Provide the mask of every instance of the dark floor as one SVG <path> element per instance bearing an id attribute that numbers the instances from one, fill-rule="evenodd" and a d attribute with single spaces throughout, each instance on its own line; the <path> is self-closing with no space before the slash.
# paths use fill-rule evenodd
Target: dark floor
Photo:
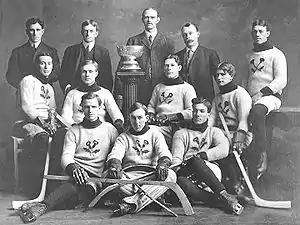
<path id="1" fill-rule="evenodd" d="M 120 218 L 109 218 L 112 212 L 111 209 L 93 209 L 84 213 L 79 210 L 73 210 L 53 211 L 41 217 L 35 224 L 128 224 L 133 225 L 138 224 L 142 224 L 146 225 L 151 224 L 300 224 L 300 165 L 299 163 L 300 157 L 298 149 L 300 145 L 300 128 L 294 128 L 287 132 L 277 129 L 274 130 L 274 136 L 272 144 L 272 151 L 269 152 L 269 164 L 268 173 L 263 176 L 261 183 L 256 186 L 256 190 L 261 198 L 272 200 L 292 200 L 292 209 L 288 210 L 280 210 L 261 208 L 250 205 L 246 207 L 242 215 L 238 216 L 229 215 L 218 209 L 206 207 L 200 204 L 194 206 L 195 215 L 191 216 L 184 216 L 182 208 L 172 208 L 173 211 L 180 215 L 178 218 L 173 217 L 165 211 L 157 212 L 150 210 L 146 210 L 134 215 L 127 215 Z M 16 216 L 14 211 L 9 209 L 11 206 L 11 201 L 15 199 L 22 200 L 24 196 L 10 194 L 13 188 L 11 182 L 8 178 L 9 170 L 2 174 L 2 182 L 0 179 L 0 184 L 3 190 L 0 194 L 0 224 L 22 224 L 20 218 Z M 24 192 L 29 196 L 30 192 Z M 23 182 L 23 185 L 29 185 Z"/>

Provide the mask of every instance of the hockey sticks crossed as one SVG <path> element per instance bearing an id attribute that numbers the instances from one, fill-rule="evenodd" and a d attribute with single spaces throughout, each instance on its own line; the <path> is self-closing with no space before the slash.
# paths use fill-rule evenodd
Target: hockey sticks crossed
<path id="1" fill-rule="evenodd" d="M 253 198 L 255 205 L 261 207 L 271 208 L 286 209 L 290 209 L 291 207 L 291 201 L 273 201 L 261 199 L 256 193 L 250 180 L 242 162 L 238 153 L 234 149 L 233 153 L 240 169 L 243 176 L 245 180 L 251 194 Z M 227 126 L 224 118 L 221 112 L 219 112 L 219 116 L 226 135 L 229 141 L 230 145 L 231 147 L 232 145 L 232 141 L 231 139 L 229 130 Z"/>

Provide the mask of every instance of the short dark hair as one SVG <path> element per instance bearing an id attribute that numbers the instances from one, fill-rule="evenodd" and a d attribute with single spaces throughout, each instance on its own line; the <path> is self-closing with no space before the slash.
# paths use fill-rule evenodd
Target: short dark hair
<path id="1" fill-rule="evenodd" d="M 37 17 L 32 17 L 28 19 L 25 24 L 26 28 L 26 29 L 30 29 L 30 26 L 33 24 L 39 23 L 43 30 L 44 28 L 44 21 Z"/>
<path id="2" fill-rule="evenodd" d="M 82 62 L 81 67 L 81 68 L 86 65 L 90 65 L 90 64 L 95 66 L 97 72 L 98 70 L 98 63 L 96 61 L 92 60 L 86 60 Z"/>
<path id="3" fill-rule="evenodd" d="M 52 58 L 53 57 L 49 54 L 51 53 L 45 52 L 41 52 L 40 54 L 39 52 L 35 58 L 34 63 L 35 65 L 39 65 L 40 61 L 40 57 L 43 56 L 48 56 Z"/>
<path id="4" fill-rule="evenodd" d="M 253 19 L 252 25 L 252 29 L 254 26 L 258 26 L 257 25 L 266 27 L 267 32 L 268 31 L 271 31 L 272 26 L 271 25 L 270 21 L 258 18 L 254 20 Z"/>
<path id="5" fill-rule="evenodd" d="M 90 20 L 86 20 L 82 22 L 81 26 L 81 30 L 83 30 L 83 27 L 90 25 L 94 26 L 95 28 L 96 26 L 96 31 L 100 30 L 99 29 L 99 26 L 97 22 L 93 20 L 89 19 Z"/>
<path id="6" fill-rule="evenodd" d="M 202 104 L 206 106 L 209 113 L 211 110 L 212 106 L 210 101 L 202 97 L 196 97 L 198 98 L 193 98 L 192 101 L 192 106 L 196 105 L 197 104 Z"/>
<path id="7" fill-rule="evenodd" d="M 182 26 L 181 31 L 182 29 L 182 28 L 186 27 L 193 26 L 195 27 L 197 32 L 199 31 L 199 28 L 197 24 L 193 22 L 187 22 Z"/>
<path id="8" fill-rule="evenodd" d="M 142 13 L 142 17 L 144 17 L 145 12 L 149 10 L 153 10 L 157 12 L 157 17 L 159 17 L 159 13 L 157 9 L 155 8 L 149 7 L 145 9 L 144 9 Z"/>
<path id="9" fill-rule="evenodd" d="M 180 58 L 178 58 L 180 57 L 174 54 L 172 54 L 168 55 L 165 59 L 165 60 L 170 59 L 174 59 L 178 65 L 182 65 L 181 62 Z"/>
<path id="10" fill-rule="evenodd" d="M 225 61 L 226 62 L 222 62 L 218 65 L 217 70 L 223 70 L 227 72 L 228 72 L 229 75 L 233 77 L 236 75 L 236 70 L 234 65 L 230 63 Z"/>
<path id="11" fill-rule="evenodd" d="M 81 101 L 80 106 L 84 106 L 83 105 L 84 100 L 89 99 L 94 99 L 96 98 L 98 102 L 99 106 L 103 103 L 102 102 L 99 96 L 93 92 L 89 92 L 85 94 L 81 97 Z"/>
<path id="12" fill-rule="evenodd" d="M 133 103 L 129 109 L 129 113 L 131 113 L 138 109 L 142 109 L 144 110 L 146 115 L 148 114 L 148 111 L 146 106 L 139 102 L 135 102 L 134 105 Z"/>

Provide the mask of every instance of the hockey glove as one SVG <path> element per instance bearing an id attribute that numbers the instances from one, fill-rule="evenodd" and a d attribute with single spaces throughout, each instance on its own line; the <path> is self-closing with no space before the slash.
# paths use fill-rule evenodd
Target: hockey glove
<path id="1" fill-rule="evenodd" d="M 149 119 L 148 120 L 148 124 L 151 125 L 156 125 L 156 118 L 154 113 L 148 113 Z"/>
<path id="2" fill-rule="evenodd" d="M 168 176 L 168 170 L 171 164 L 171 160 L 168 157 L 164 156 L 162 157 L 158 160 L 158 164 L 156 168 L 157 179 L 161 181 L 164 181 Z"/>
<path id="3" fill-rule="evenodd" d="M 107 175 L 108 178 L 117 179 L 121 179 L 122 177 L 123 172 L 122 169 L 121 161 L 117 159 L 113 158 L 111 159 L 107 162 L 109 166 L 108 172 Z"/>
<path id="4" fill-rule="evenodd" d="M 81 185 L 86 184 L 87 180 L 89 177 L 86 171 L 77 164 L 75 163 L 70 163 L 66 168 L 66 172 L 69 176 L 73 177 L 73 178 L 77 184 Z"/>
<path id="5" fill-rule="evenodd" d="M 123 133 L 124 131 L 125 130 L 123 125 L 124 125 L 122 120 L 118 119 L 114 122 L 114 125 L 118 131 L 119 134 Z"/>
<path id="6" fill-rule="evenodd" d="M 246 147 L 246 138 L 247 134 L 246 131 L 242 130 L 237 130 L 233 135 L 233 150 L 238 152 L 239 154 L 243 154 L 242 153 Z"/>

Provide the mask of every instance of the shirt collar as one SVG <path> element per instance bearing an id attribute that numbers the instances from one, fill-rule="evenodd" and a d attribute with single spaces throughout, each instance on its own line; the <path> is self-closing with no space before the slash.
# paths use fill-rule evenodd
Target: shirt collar
<path id="1" fill-rule="evenodd" d="M 29 43 L 32 48 L 34 45 L 35 49 L 37 49 L 41 42 L 42 41 L 40 41 L 36 43 L 34 43 L 29 40 Z"/>
<path id="2" fill-rule="evenodd" d="M 186 52 L 189 52 L 187 51 L 192 50 L 193 54 L 195 52 L 198 47 L 199 44 L 190 48 L 186 47 Z"/>
<path id="3" fill-rule="evenodd" d="M 82 41 L 82 43 L 85 49 L 87 48 L 87 45 L 89 50 L 90 51 L 94 48 L 95 44 L 95 42 L 87 43 L 84 41 Z"/>
<path id="4" fill-rule="evenodd" d="M 147 39 L 148 39 L 151 34 L 152 38 L 153 41 L 156 36 L 158 32 L 158 31 L 156 28 L 154 31 L 150 33 L 150 32 L 145 30 L 145 32 Z"/>

